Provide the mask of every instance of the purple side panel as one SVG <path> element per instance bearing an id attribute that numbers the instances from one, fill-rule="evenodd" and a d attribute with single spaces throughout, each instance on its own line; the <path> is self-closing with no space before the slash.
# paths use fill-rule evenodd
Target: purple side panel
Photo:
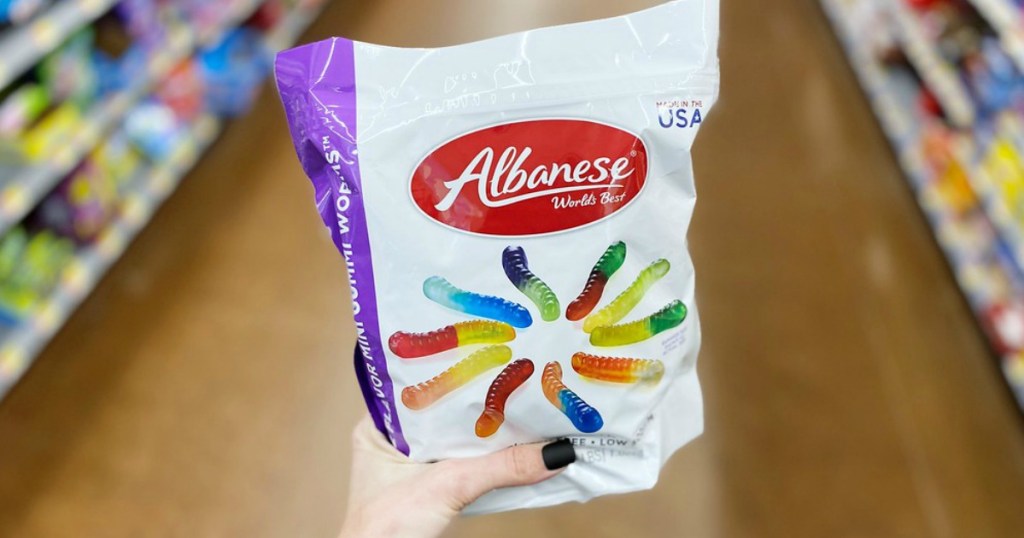
<path id="1" fill-rule="evenodd" d="M 363 353 L 358 343 L 354 348 L 354 363 L 356 378 L 368 409 L 371 410 L 371 417 L 376 427 L 381 433 L 386 435 L 387 430 L 382 416 L 378 413 L 372 412 L 375 408 L 375 394 L 367 373 L 366 368 L 367 359 Z"/>
<path id="2" fill-rule="evenodd" d="M 396 410 L 393 385 L 388 373 L 379 326 L 375 286 L 357 151 L 357 101 L 353 42 L 339 37 L 284 51 L 276 57 L 275 72 L 279 94 L 284 105 L 292 138 L 303 169 L 314 185 L 317 208 L 337 247 L 345 258 L 352 290 L 352 303 L 357 333 L 356 373 L 375 424 L 398 450 L 408 456 L 409 449 L 401 430 Z"/>

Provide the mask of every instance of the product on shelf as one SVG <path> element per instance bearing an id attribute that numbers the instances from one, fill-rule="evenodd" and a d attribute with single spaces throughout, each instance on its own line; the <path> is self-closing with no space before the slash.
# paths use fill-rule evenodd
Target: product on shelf
<path id="1" fill-rule="evenodd" d="M 149 70 L 152 59 L 166 50 L 168 37 L 167 26 L 160 21 L 158 10 L 153 12 L 153 27 L 141 35 L 135 35 L 131 28 L 133 21 L 117 15 L 121 9 L 117 9 L 98 19 L 94 24 L 96 37 L 93 55 L 95 65 L 101 81 L 101 93 L 106 94 L 123 90 L 136 84 Z M 122 8 L 126 4 L 122 2 L 117 8 Z"/>
<path id="2" fill-rule="evenodd" d="M 19 136 L 8 140 L 0 140 L 0 157 L 8 162 L 22 163 L 26 161 L 43 160 L 71 144 L 80 131 L 83 125 L 82 109 L 76 104 L 67 101 L 50 110 Z"/>
<path id="3" fill-rule="evenodd" d="M 0 240 L 0 283 L 9 280 L 16 270 L 28 239 L 26 231 L 20 226 L 16 226 L 5 234 Z"/>
<path id="4" fill-rule="evenodd" d="M 113 133 L 96 147 L 85 160 L 81 163 L 44 198 L 38 204 L 28 221 L 80 243 L 92 241 L 106 228 L 117 213 L 119 196 L 125 191 L 125 187 L 134 176 L 141 165 L 141 159 L 124 134 L 118 131 Z"/>
<path id="5" fill-rule="evenodd" d="M 0 94 L 0 139 L 11 140 L 21 134 L 41 116 L 49 106 L 50 100 L 48 92 L 42 85 L 32 82 L 28 82 L 14 87 L 8 92 Z"/>
<path id="6" fill-rule="evenodd" d="M 167 2 L 160 0 L 120 0 L 112 12 L 123 21 L 126 32 L 133 42 L 139 43 L 143 48 L 157 47 L 163 44 L 168 36 L 167 27 L 160 16 L 166 11 L 162 8 Z"/>
<path id="7" fill-rule="evenodd" d="M 0 109 L 0 162 L 16 164 L 48 159 L 72 146 L 83 130 L 86 111 L 91 110 L 103 92 L 120 88 L 116 83 L 118 76 L 112 74 L 106 58 L 95 50 L 97 32 L 90 27 L 77 32 L 40 61 L 34 70 L 23 78 L 17 90 L 10 94 Z"/>
<path id="8" fill-rule="evenodd" d="M 283 0 L 268 0 L 263 2 L 250 19 L 246 21 L 245 25 L 265 32 L 270 30 L 276 26 L 285 16 L 290 8 L 287 2 Z"/>
<path id="9" fill-rule="evenodd" d="M 1003 50 L 998 38 L 994 36 L 985 36 L 981 41 L 979 49 L 977 53 L 965 59 L 963 63 L 964 75 L 979 112 L 984 118 L 988 119 L 1004 110 L 1020 106 L 1024 101 L 1024 79 L 1009 56 Z"/>
<path id="10" fill-rule="evenodd" d="M 17 165 L 36 160 L 45 160 L 72 143 L 82 127 L 83 110 L 89 107 L 95 100 L 98 88 L 98 79 L 92 57 L 93 32 L 87 29 L 77 33 L 43 59 L 32 73 L 24 77 L 19 85 L 6 96 L 0 106 L 0 163 Z"/>
<path id="11" fill-rule="evenodd" d="M 176 0 L 174 4 L 181 18 L 194 28 L 211 28 L 222 26 L 227 16 L 232 15 L 232 6 L 238 2 L 211 2 L 207 0 Z"/>
<path id="12" fill-rule="evenodd" d="M 80 31 L 70 38 L 60 47 L 45 57 L 39 64 L 37 68 L 38 77 L 47 90 L 54 102 L 70 102 L 82 107 L 88 106 L 98 93 L 98 79 L 92 56 L 95 35 L 91 27 Z"/>
<path id="13" fill-rule="evenodd" d="M 992 304 L 983 312 L 985 328 L 996 351 L 1002 354 L 1019 353 L 1024 351 L 1024 302 L 1018 301 L 1011 301 L 1005 302 L 999 301 Z"/>
<path id="14" fill-rule="evenodd" d="M 938 129 L 933 129 L 922 134 L 923 151 L 926 159 L 930 166 L 934 175 L 935 191 L 943 200 L 947 207 L 957 214 L 964 214 L 975 210 L 978 206 L 978 199 L 968 178 L 967 172 L 963 165 L 955 157 L 951 146 L 954 142 L 949 133 Z"/>
<path id="15" fill-rule="evenodd" d="M 183 122 L 191 122 L 198 118 L 206 109 L 204 80 L 194 60 L 190 59 L 177 65 L 168 76 L 156 89 L 155 97 L 173 111 L 178 119 Z"/>
<path id="16" fill-rule="evenodd" d="M 226 34 L 221 42 L 208 49 L 201 51 L 197 58 L 205 82 L 207 108 L 217 115 L 236 116 L 250 109 L 260 85 L 270 70 L 270 56 L 260 32 L 247 28 L 238 28 Z"/>
<path id="17" fill-rule="evenodd" d="M 123 193 L 130 180 L 134 178 L 142 164 L 142 159 L 137 150 L 133 147 L 124 131 L 118 130 L 109 135 L 92 153 L 89 158 L 94 165 L 100 170 L 118 193 Z"/>
<path id="18" fill-rule="evenodd" d="M 0 26 L 8 24 L 20 24 L 25 23 L 51 3 L 50 0 L 0 0 Z"/>
<path id="19" fill-rule="evenodd" d="M 0 242 L 0 291 L 0 324 L 12 325 L 17 323 L 46 299 L 59 281 L 61 275 L 74 253 L 74 248 L 71 242 L 57 236 L 46 229 L 28 235 L 21 227 L 16 227 L 7 233 Z"/>
<path id="20" fill-rule="evenodd" d="M 94 150 L 86 160 L 82 163 L 39 203 L 31 220 L 41 226 L 79 243 L 85 243 L 95 240 L 117 214 L 120 197 L 141 166 L 141 159 L 122 132 L 116 132 Z"/>
<path id="21" fill-rule="evenodd" d="M 40 225 L 77 242 L 82 243 L 93 241 L 115 216 L 117 205 L 117 186 L 111 181 L 110 177 L 91 160 L 86 160 L 66 178 L 40 203 L 35 212 L 35 219 Z"/>
<path id="22" fill-rule="evenodd" d="M 136 105 L 127 115 L 125 123 L 125 131 L 130 140 L 137 146 L 142 153 L 152 160 L 157 161 L 166 159 L 174 149 L 188 133 L 185 124 L 179 120 L 174 111 L 167 105 L 155 99 L 151 98 Z"/>
<path id="23" fill-rule="evenodd" d="M 1014 218 L 1019 228 L 1024 230 L 1024 161 L 1018 148 L 1010 141 L 1000 137 L 991 144 L 982 164 L 990 180 Z"/>

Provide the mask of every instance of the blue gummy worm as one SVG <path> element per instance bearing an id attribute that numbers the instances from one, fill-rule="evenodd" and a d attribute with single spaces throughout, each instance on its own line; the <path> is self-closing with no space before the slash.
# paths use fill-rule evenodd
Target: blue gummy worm
<path id="1" fill-rule="evenodd" d="M 514 286 L 521 290 L 525 290 L 530 277 L 534 277 L 533 273 L 528 270 L 528 261 L 523 247 L 507 247 L 503 253 L 502 260 L 503 270 Z"/>
<path id="2" fill-rule="evenodd" d="M 585 433 L 595 433 L 603 427 L 603 420 L 599 412 L 583 400 L 575 393 L 571 390 L 567 388 L 558 393 L 563 412 L 580 432 Z"/>
<path id="3" fill-rule="evenodd" d="M 502 263 L 504 271 L 511 283 L 532 301 L 540 311 L 543 321 L 553 321 L 560 316 L 561 310 L 556 296 L 549 286 L 533 273 L 528 266 L 528 262 L 524 248 L 510 246 L 505 248 L 502 255 Z"/>
<path id="4" fill-rule="evenodd" d="M 423 283 L 423 291 L 426 297 L 439 304 L 457 311 L 472 315 L 507 323 L 517 328 L 529 327 L 532 323 L 532 316 L 526 308 L 516 303 L 498 297 L 484 295 L 463 290 L 456 287 L 442 277 L 432 276 Z"/>

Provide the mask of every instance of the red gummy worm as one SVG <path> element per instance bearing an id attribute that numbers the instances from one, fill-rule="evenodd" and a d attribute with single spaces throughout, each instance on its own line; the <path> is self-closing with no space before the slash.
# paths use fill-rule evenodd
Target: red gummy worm
<path id="1" fill-rule="evenodd" d="M 494 434 L 504 421 L 504 411 L 507 399 L 515 390 L 529 379 L 534 371 L 534 365 L 532 361 L 524 358 L 514 361 L 503 369 L 491 384 L 486 397 L 483 412 L 476 423 L 475 431 L 477 436 L 483 438 Z"/>
<path id="2" fill-rule="evenodd" d="M 566 310 L 566 319 L 573 321 L 577 321 L 587 316 L 594 308 L 601 298 L 605 287 L 608 281 L 608 276 L 596 269 L 590 275 L 583 290 L 577 298 L 569 304 Z"/>
<path id="3" fill-rule="evenodd" d="M 635 383 L 644 382 L 655 384 L 659 382 L 664 374 L 664 365 L 660 360 L 656 360 L 616 357 L 609 357 L 594 355 L 582 352 L 577 352 L 572 356 L 571 361 L 572 368 L 583 377 L 604 381 L 619 383 Z"/>
<path id="4" fill-rule="evenodd" d="M 416 333 L 396 332 L 389 338 L 388 345 L 392 352 L 403 358 L 413 358 L 431 355 L 459 347 L 458 333 L 454 326 L 448 326 L 437 330 L 426 333 Z"/>

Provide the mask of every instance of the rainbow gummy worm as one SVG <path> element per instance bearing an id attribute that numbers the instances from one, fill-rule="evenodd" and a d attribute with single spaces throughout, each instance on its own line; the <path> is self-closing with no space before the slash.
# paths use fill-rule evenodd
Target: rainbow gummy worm
<path id="1" fill-rule="evenodd" d="M 504 411 L 508 397 L 531 377 L 534 371 L 534 365 L 532 361 L 524 358 L 514 361 L 503 369 L 493 381 L 487 393 L 484 406 L 484 410 L 476 423 L 475 429 L 476 435 L 482 438 L 493 435 L 505 420 Z"/>
<path id="2" fill-rule="evenodd" d="M 595 328 L 590 337 L 591 345 L 606 347 L 624 345 L 642 341 L 662 332 L 678 326 L 683 322 L 687 314 L 687 309 L 681 301 L 676 300 L 653 314 L 637 321 L 620 325 L 614 325 Z"/>
<path id="3" fill-rule="evenodd" d="M 595 328 L 614 324 L 624 317 L 638 304 L 650 287 L 667 273 L 671 267 L 666 259 L 659 259 L 641 271 L 632 284 L 610 303 L 602 309 L 586 318 L 583 327 L 584 332 L 591 333 Z"/>
<path id="4" fill-rule="evenodd" d="M 606 285 L 611 276 L 622 266 L 626 255 L 626 246 L 624 242 L 618 241 L 606 249 L 593 268 L 580 294 L 566 309 L 566 318 L 572 321 L 577 321 L 582 319 L 590 313 L 600 300 Z"/>
<path id="5" fill-rule="evenodd" d="M 432 276 L 423 283 L 423 291 L 427 298 L 443 306 L 468 314 L 504 322 L 518 328 L 524 328 L 532 325 L 532 318 L 528 310 L 519 304 L 498 297 L 484 295 L 463 290 L 454 286 L 442 277 Z"/>
<path id="6" fill-rule="evenodd" d="M 603 428 L 603 420 L 599 412 L 584 401 L 575 393 L 566 387 L 562 381 L 562 368 L 558 362 L 549 362 L 545 367 L 542 375 L 541 382 L 543 391 L 548 400 L 566 416 L 578 430 L 584 433 L 593 433 Z"/>
<path id="7" fill-rule="evenodd" d="M 557 297 L 550 287 L 539 278 L 529 269 L 527 257 L 523 248 L 509 246 L 504 249 L 502 257 L 502 264 L 506 275 L 513 284 L 537 306 L 541 313 L 541 318 L 545 321 L 552 321 L 558 318 L 560 314 L 560 307 Z"/>
<path id="8" fill-rule="evenodd" d="M 418 410 L 427 407 L 449 393 L 461 387 L 488 370 L 505 364 L 512 358 L 512 350 L 506 345 L 496 345 L 487 347 L 475 352 L 438 375 L 428 380 L 416 385 L 405 387 L 402 392 L 402 401 L 409 409 Z"/>
<path id="9" fill-rule="evenodd" d="M 392 352 L 403 358 L 415 358 L 431 355 L 462 346 L 474 344 L 494 344 L 507 342 L 513 340 L 516 335 L 515 329 L 506 323 L 494 321 L 474 320 L 454 324 L 430 332 L 418 333 L 396 332 L 389 339 L 388 344 Z"/>
<path id="10" fill-rule="evenodd" d="M 571 363 L 574 370 L 581 376 L 598 380 L 619 383 L 636 383 L 640 382 L 656 384 L 661 380 L 664 374 L 664 364 L 659 360 L 654 360 L 598 356 L 581 352 L 577 352 L 572 356 Z"/>

